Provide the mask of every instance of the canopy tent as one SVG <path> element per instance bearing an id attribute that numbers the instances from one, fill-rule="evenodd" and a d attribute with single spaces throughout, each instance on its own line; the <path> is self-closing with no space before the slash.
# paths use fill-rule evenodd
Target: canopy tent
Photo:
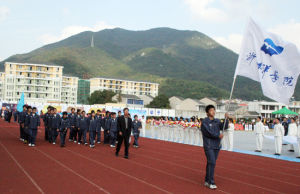
<path id="1" fill-rule="evenodd" d="M 271 113 L 273 114 L 288 115 L 297 115 L 299 114 L 290 110 L 285 107 L 277 111 Z"/>

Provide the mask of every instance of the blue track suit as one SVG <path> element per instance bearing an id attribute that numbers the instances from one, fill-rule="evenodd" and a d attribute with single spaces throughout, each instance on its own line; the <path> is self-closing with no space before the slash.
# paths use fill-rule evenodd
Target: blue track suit
<path id="1" fill-rule="evenodd" d="M 48 118 L 48 123 L 47 121 L 48 125 L 49 129 L 48 128 L 49 132 L 49 142 L 51 143 L 55 142 L 58 134 L 57 131 L 59 128 L 60 123 L 61 119 L 59 114 L 55 114 L 53 115 L 49 115 Z"/>
<path id="2" fill-rule="evenodd" d="M 214 171 L 216 163 L 221 146 L 220 141 L 222 140 L 218 137 L 220 136 L 220 132 L 223 128 L 223 124 L 219 119 L 215 119 L 211 120 L 208 117 L 203 120 L 201 127 L 202 134 L 203 140 L 203 145 L 205 153 L 207 160 L 206 171 L 205 182 L 209 183 L 210 184 L 215 184 L 214 177 Z M 224 128 L 228 128 L 228 122 L 226 122 L 227 127 Z"/>
<path id="3" fill-rule="evenodd" d="M 87 143 L 86 137 L 87 131 L 89 128 L 89 119 L 90 118 L 86 117 L 81 116 L 79 120 L 79 131 L 78 140 L 81 144 L 82 143 L 81 139 L 83 139 L 83 142 L 84 144 Z"/>
<path id="4" fill-rule="evenodd" d="M 65 142 L 67 131 L 70 127 L 70 123 L 68 118 L 61 118 L 60 122 L 59 127 L 60 136 L 61 146 L 64 146 L 65 144 Z"/>
<path id="5" fill-rule="evenodd" d="M 37 131 L 38 126 L 40 126 L 40 117 L 36 112 L 35 114 L 31 113 L 31 115 L 29 117 L 29 143 L 31 144 L 35 144 L 36 141 Z"/>
<path id="6" fill-rule="evenodd" d="M 74 113 L 73 115 L 72 113 L 68 115 L 69 120 L 70 124 L 70 129 L 69 140 L 73 140 L 71 141 L 75 140 L 76 142 L 76 137 L 74 133 L 76 133 L 76 128 L 75 130 L 76 124 L 77 114 Z"/>
<path id="7" fill-rule="evenodd" d="M 97 135 L 97 142 L 101 142 L 101 134 L 102 120 L 102 116 L 100 115 L 96 115 L 95 117 L 97 120 L 97 127 L 96 131 Z"/>
<path id="8" fill-rule="evenodd" d="M 140 132 L 139 129 L 143 127 L 142 126 L 141 122 L 137 120 L 133 120 L 132 123 L 132 129 L 134 137 L 134 141 L 133 145 L 138 146 L 139 146 L 138 141 Z"/>
<path id="9" fill-rule="evenodd" d="M 21 112 L 20 112 L 18 117 L 18 121 L 20 125 L 20 137 L 21 139 L 25 139 L 24 128 L 26 114 L 27 113 L 23 111 Z"/>
<path id="10" fill-rule="evenodd" d="M 109 123 L 110 117 L 105 117 L 104 120 L 105 121 L 101 123 L 104 123 L 104 128 L 103 126 L 104 130 L 104 144 L 108 144 L 110 143 L 110 139 L 108 131 L 109 131 Z"/>
<path id="11" fill-rule="evenodd" d="M 114 118 L 110 119 L 109 123 L 109 127 L 108 129 L 110 133 L 110 144 L 114 146 L 115 146 L 116 141 L 117 137 L 117 131 L 118 133 L 117 124 L 117 118 L 113 119 Z"/>
<path id="12" fill-rule="evenodd" d="M 95 135 L 97 127 L 97 119 L 95 118 L 90 117 L 89 120 L 89 135 L 90 145 L 94 145 Z"/>

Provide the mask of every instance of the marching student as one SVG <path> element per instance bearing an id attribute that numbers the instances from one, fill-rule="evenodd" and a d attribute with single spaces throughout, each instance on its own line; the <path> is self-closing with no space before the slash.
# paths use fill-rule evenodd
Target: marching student
<path id="1" fill-rule="evenodd" d="M 117 126 L 117 122 L 116 113 L 112 112 L 114 113 L 111 113 L 111 118 L 109 124 L 109 130 L 108 128 L 110 135 L 110 147 L 113 147 L 114 149 L 116 141 L 117 137 L 117 130 L 118 132 Z"/>
<path id="2" fill-rule="evenodd" d="M 81 110 L 79 109 L 77 109 L 76 114 L 75 124 L 73 134 L 74 143 L 78 143 L 76 142 L 79 141 L 78 138 L 78 122 L 81 115 Z"/>
<path id="3" fill-rule="evenodd" d="M 288 136 L 292 136 L 296 137 L 297 135 L 297 125 L 295 121 L 295 118 L 291 118 L 291 122 L 288 127 Z M 292 144 L 289 145 L 289 150 L 290 152 L 294 152 L 294 145 Z"/>
<path id="4" fill-rule="evenodd" d="M 229 123 L 229 126 L 227 130 L 227 145 L 228 151 L 233 151 L 233 144 L 234 138 L 233 140 L 234 132 L 234 126 L 233 119 L 231 118 L 228 119 Z"/>
<path id="5" fill-rule="evenodd" d="M 25 105 L 23 105 L 23 111 L 19 113 L 18 120 L 20 127 L 20 140 L 24 142 L 25 138 L 24 126 L 27 109 L 27 106 Z"/>
<path id="6" fill-rule="evenodd" d="M 74 141 L 76 144 L 76 137 L 74 137 L 76 122 L 76 117 L 77 115 L 75 113 L 75 108 L 71 108 L 71 112 L 68 116 L 70 124 L 70 130 L 69 137 L 69 141 Z"/>
<path id="7" fill-rule="evenodd" d="M 40 116 L 36 113 L 37 109 L 38 108 L 34 107 L 32 108 L 32 112 L 29 118 L 29 144 L 27 145 L 34 147 L 35 145 L 37 133 L 38 128 L 40 125 Z"/>
<path id="8" fill-rule="evenodd" d="M 117 126 L 118 130 L 118 134 L 117 138 L 118 142 L 116 149 L 115 155 L 118 156 L 123 142 L 124 141 L 125 150 L 125 154 L 124 158 L 127 159 L 129 158 L 129 139 L 131 134 L 132 124 L 132 120 L 129 115 L 129 110 L 128 108 L 124 108 L 123 111 L 124 115 L 120 117 L 119 117 Z"/>
<path id="9" fill-rule="evenodd" d="M 89 128 L 89 119 L 86 115 L 85 111 L 82 111 L 81 114 L 79 121 L 79 125 L 78 132 L 79 130 L 78 137 L 78 144 L 84 143 L 82 144 L 87 145 L 87 141 L 86 138 L 87 131 Z M 83 138 L 83 143 L 82 141 Z"/>
<path id="10" fill-rule="evenodd" d="M 219 132 L 221 132 L 224 124 L 218 119 L 215 118 L 215 115 L 216 111 L 214 106 L 212 105 L 208 105 L 205 109 L 207 116 L 203 121 L 202 124 L 201 128 L 203 139 L 203 146 L 207 161 L 206 167 L 205 186 L 211 189 L 217 189 L 217 187 L 214 180 L 214 173 L 216 162 L 221 146 L 220 142 L 223 137 L 223 134 Z M 225 128 L 228 128 L 228 122 L 225 122 Z"/>
<path id="11" fill-rule="evenodd" d="M 51 107 L 50 111 L 50 115 L 48 117 L 48 122 L 47 120 L 48 125 L 49 129 L 48 127 L 49 133 L 48 137 L 49 139 L 49 143 L 56 144 L 57 131 L 59 127 L 60 121 L 60 116 L 56 114 L 55 113 L 55 108 Z"/>
<path id="12" fill-rule="evenodd" d="M 106 117 L 104 119 L 104 123 L 103 121 L 104 125 L 104 144 L 108 144 L 110 143 L 109 139 L 110 139 L 109 135 L 109 131 L 108 129 L 109 127 L 110 113 L 108 110 L 106 113 Z"/>
<path id="13" fill-rule="evenodd" d="M 24 140 L 25 138 L 24 142 L 25 144 L 29 143 L 30 132 L 29 130 L 30 118 L 32 110 L 32 107 L 30 106 L 27 107 L 27 112 L 25 116 L 24 129 Z"/>
<path id="14" fill-rule="evenodd" d="M 57 113 L 57 109 L 55 107 L 54 110 L 54 117 L 56 125 L 56 129 L 54 131 L 53 129 L 54 135 L 54 141 L 55 143 L 58 135 L 58 131 L 57 130 L 59 127 L 61 119 L 61 115 L 60 117 L 59 113 Z"/>
<path id="15" fill-rule="evenodd" d="M 138 142 L 140 131 L 141 127 L 142 129 L 142 125 L 141 123 L 138 119 L 138 116 L 136 115 L 134 115 L 134 120 L 132 122 L 132 128 L 134 139 L 133 147 L 134 147 L 138 148 L 139 146 Z"/>
<path id="16" fill-rule="evenodd" d="M 60 135 L 60 147 L 65 147 L 65 141 L 68 128 L 69 130 L 70 128 L 70 122 L 68 117 L 68 113 L 67 112 L 63 112 L 63 116 L 60 121 L 59 127 L 57 131 L 59 131 Z"/>
<path id="17" fill-rule="evenodd" d="M 97 122 L 98 122 L 95 116 L 95 112 L 93 111 L 92 110 L 91 115 L 89 119 L 89 133 L 90 147 L 93 148 L 96 146 L 94 144 L 95 140 L 95 135 L 97 127 Z"/>
<path id="18" fill-rule="evenodd" d="M 97 127 L 96 131 L 97 139 L 97 143 L 100 144 L 101 142 L 101 134 L 102 118 L 101 112 L 98 108 L 97 113 L 95 117 L 97 120 Z"/>
<path id="19" fill-rule="evenodd" d="M 45 141 L 49 141 L 49 135 L 48 137 L 49 133 L 49 128 L 47 123 L 48 119 L 48 117 L 50 113 L 51 106 L 48 106 L 47 109 L 47 114 L 46 112 L 44 116 L 43 114 L 43 119 L 45 130 Z"/>
<path id="20" fill-rule="evenodd" d="M 285 133 L 284 127 L 283 127 L 278 118 L 276 118 L 275 121 L 274 133 L 275 143 L 275 155 L 279 155 L 281 154 L 282 146 L 282 140 Z"/>
<path id="21" fill-rule="evenodd" d="M 256 120 L 255 129 L 254 129 L 256 136 L 256 148 L 255 152 L 260 152 L 262 151 L 263 141 L 263 137 L 265 128 L 262 122 L 261 123 L 261 118 L 259 115 Z"/>

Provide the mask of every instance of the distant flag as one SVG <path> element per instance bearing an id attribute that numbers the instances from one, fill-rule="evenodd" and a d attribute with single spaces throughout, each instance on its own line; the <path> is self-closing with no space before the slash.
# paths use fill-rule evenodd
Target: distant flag
<path id="1" fill-rule="evenodd" d="M 295 88 L 300 71 L 300 54 L 296 46 L 292 43 L 282 40 L 279 36 L 266 32 L 251 19 L 250 19 L 244 35 L 235 73 L 234 78 L 238 75 L 244 76 L 261 83 L 262 90 L 264 95 L 280 103 L 289 104 L 289 100 L 292 96 Z"/>
<path id="2" fill-rule="evenodd" d="M 21 97 L 17 105 L 17 111 L 22 112 L 23 111 L 23 107 L 25 103 L 24 102 L 24 92 L 23 94 L 22 92 Z"/>

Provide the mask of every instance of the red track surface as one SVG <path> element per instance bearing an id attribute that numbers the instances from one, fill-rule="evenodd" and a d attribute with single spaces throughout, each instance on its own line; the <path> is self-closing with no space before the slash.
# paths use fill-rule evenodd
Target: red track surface
<path id="1" fill-rule="evenodd" d="M 44 130 L 38 132 L 37 147 L 27 147 L 18 140 L 19 132 L 18 124 L 13 123 L 9 124 L 1 120 L 0 125 L 0 193 L 123 193 L 189 193 L 207 193 L 211 192 L 220 193 L 294 193 L 300 193 L 300 164 L 291 162 L 243 154 L 221 151 L 218 160 L 215 175 L 218 190 L 212 191 L 203 186 L 203 182 L 206 162 L 203 150 L 199 147 L 167 142 L 142 138 L 140 139 L 141 149 L 130 148 L 130 160 L 123 159 L 121 154 L 117 159 L 114 155 L 114 149 L 107 146 L 97 144 L 94 150 L 85 146 L 67 142 L 66 148 L 60 148 L 58 144 L 54 145 L 48 143 L 43 140 Z"/>

